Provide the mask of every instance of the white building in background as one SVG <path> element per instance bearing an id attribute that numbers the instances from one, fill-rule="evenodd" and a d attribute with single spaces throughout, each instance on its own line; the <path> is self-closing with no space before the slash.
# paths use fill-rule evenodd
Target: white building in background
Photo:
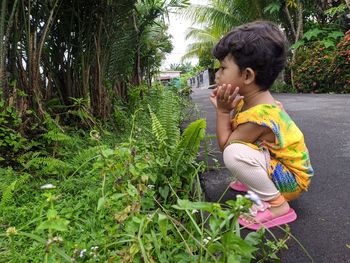
<path id="1" fill-rule="evenodd" d="M 160 71 L 158 75 L 155 78 L 156 80 L 161 82 L 165 85 L 166 85 L 172 80 L 178 80 L 178 82 L 180 81 L 181 71 Z"/>
<path id="2" fill-rule="evenodd" d="M 203 88 L 203 89 L 207 88 L 211 85 L 215 83 L 215 70 L 213 69 L 207 69 L 200 72 L 195 76 L 191 78 L 187 79 L 187 85 L 193 88 Z"/>

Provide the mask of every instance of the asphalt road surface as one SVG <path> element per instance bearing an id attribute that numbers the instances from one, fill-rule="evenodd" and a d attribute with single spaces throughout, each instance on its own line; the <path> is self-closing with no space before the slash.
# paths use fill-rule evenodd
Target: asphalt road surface
<path id="1" fill-rule="evenodd" d="M 316 263 L 350 262 L 350 120 L 350 95 L 312 94 L 274 94 L 275 98 L 282 102 L 286 110 L 300 128 L 304 134 L 306 143 L 310 153 L 311 160 L 315 173 L 309 191 L 305 193 L 298 199 L 290 203 L 298 215 L 298 219 L 290 224 L 291 232 L 306 249 Z M 208 201 L 218 201 L 230 181 L 230 176 L 223 165 L 221 153 L 218 148 L 215 137 L 207 141 L 207 153 L 209 151 L 209 163 L 213 166 L 220 167 L 202 175 L 202 187 Z M 215 135 L 215 111 L 209 100 L 210 90 L 194 89 L 191 96 L 200 111 L 199 117 L 204 117 L 207 121 L 207 135 Z M 297 242 L 291 239 L 287 242 L 289 249 L 284 251 L 280 255 L 283 263 L 297 263 L 312 262 Z M 237 194 L 232 190 L 228 190 L 222 201 L 232 198 Z M 205 159 L 203 153 L 201 158 Z"/>

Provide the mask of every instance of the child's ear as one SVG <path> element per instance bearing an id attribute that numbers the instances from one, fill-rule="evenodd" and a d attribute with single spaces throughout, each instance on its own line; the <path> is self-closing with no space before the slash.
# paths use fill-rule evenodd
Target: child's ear
<path id="1" fill-rule="evenodd" d="M 255 82 L 256 75 L 254 70 L 248 67 L 244 69 L 244 83 L 245 85 L 249 85 Z"/>

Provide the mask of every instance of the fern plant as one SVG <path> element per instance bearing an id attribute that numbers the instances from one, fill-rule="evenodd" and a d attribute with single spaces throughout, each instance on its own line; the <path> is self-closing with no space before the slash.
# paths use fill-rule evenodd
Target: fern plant
<path id="1" fill-rule="evenodd" d="M 180 122 L 179 118 L 179 114 L 177 114 L 180 110 L 180 104 L 179 106 L 178 96 L 175 96 L 174 93 L 166 89 L 162 94 L 159 107 L 157 113 L 157 115 L 162 126 L 165 130 L 167 138 L 166 137 L 165 141 L 169 149 L 174 149 L 178 143 L 180 136 L 180 131 L 179 126 Z"/>
<path id="2" fill-rule="evenodd" d="M 29 174 L 25 173 L 25 174 L 18 178 L 6 184 L 2 182 L 0 182 L 1 201 L 0 202 L 0 211 L 3 211 L 4 208 L 10 204 L 13 199 L 14 194 L 17 189 L 18 189 L 25 183 L 29 180 L 30 176 Z M 12 178 L 14 174 L 13 171 L 8 170 L 6 174 L 5 175 L 5 179 L 7 179 Z"/>
<path id="3" fill-rule="evenodd" d="M 201 140 L 204 138 L 206 126 L 206 122 L 205 119 L 200 119 L 193 122 L 186 128 L 180 137 L 180 113 L 182 109 L 180 107 L 179 96 L 175 96 L 171 90 L 164 90 L 161 94 L 156 113 L 153 112 L 150 105 L 148 105 L 151 119 L 152 134 L 156 139 L 158 144 L 164 146 L 161 154 L 163 158 L 169 157 L 171 170 L 176 174 L 179 174 L 179 167 L 183 164 L 190 164 L 196 159 Z"/>
<path id="4" fill-rule="evenodd" d="M 185 163 L 189 164 L 193 162 L 197 156 L 200 145 L 201 140 L 203 139 L 205 135 L 206 123 L 205 119 L 200 119 L 191 123 L 185 130 L 179 142 L 176 147 L 176 149 L 172 158 L 172 166 L 174 169 L 176 174 L 178 173 L 180 165 Z"/>
<path id="5" fill-rule="evenodd" d="M 150 106 L 151 105 L 148 105 L 151 119 L 151 122 L 152 132 L 155 137 L 157 141 L 161 146 L 164 145 L 165 145 L 167 139 L 168 139 L 166 131 L 163 126 L 158 117 L 152 110 Z"/>
<path id="6" fill-rule="evenodd" d="M 40 152 L 35 152 L 31 154 L 31 159 L 25 163 L 22 164 L 26 170 L 36 170 L 38 175 L 44 176 L 53 175 L 65 175 L 66 173 L 70 168 L 70 166 L 68 162 L 60 160 L 60 159 L 49 156 L 45 156 Z"/>

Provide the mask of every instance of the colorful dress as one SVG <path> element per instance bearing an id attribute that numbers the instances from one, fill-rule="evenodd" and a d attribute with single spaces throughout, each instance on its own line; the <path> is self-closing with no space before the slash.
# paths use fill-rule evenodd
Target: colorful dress
<path id="1" fill-rule="evenodd" d="M 268 150 L 270 157 L 270 163 L 268 169 L 269 176 L 283 196 L 288 200 L 296 199 L 301 192 L 307 190 L 314 172 L 310 162 L 309 154 L 305 144 L 303 134 L 290 117 L 285 111 L 276 105 L 268 104 L 263 104 L 257 105 L 242 112 L 243 103 L 240 103 L 235 110 L 236 114 L 232 120 L 233 129 L 237 128 L 238 125 L 249 122 L 264 126 L 270 128 L 275 135 L 275 142 L 271 143 L 264 141 L 257 141 L 253 144 L 249 143 L 244 143 L 257 150 Z"/>

